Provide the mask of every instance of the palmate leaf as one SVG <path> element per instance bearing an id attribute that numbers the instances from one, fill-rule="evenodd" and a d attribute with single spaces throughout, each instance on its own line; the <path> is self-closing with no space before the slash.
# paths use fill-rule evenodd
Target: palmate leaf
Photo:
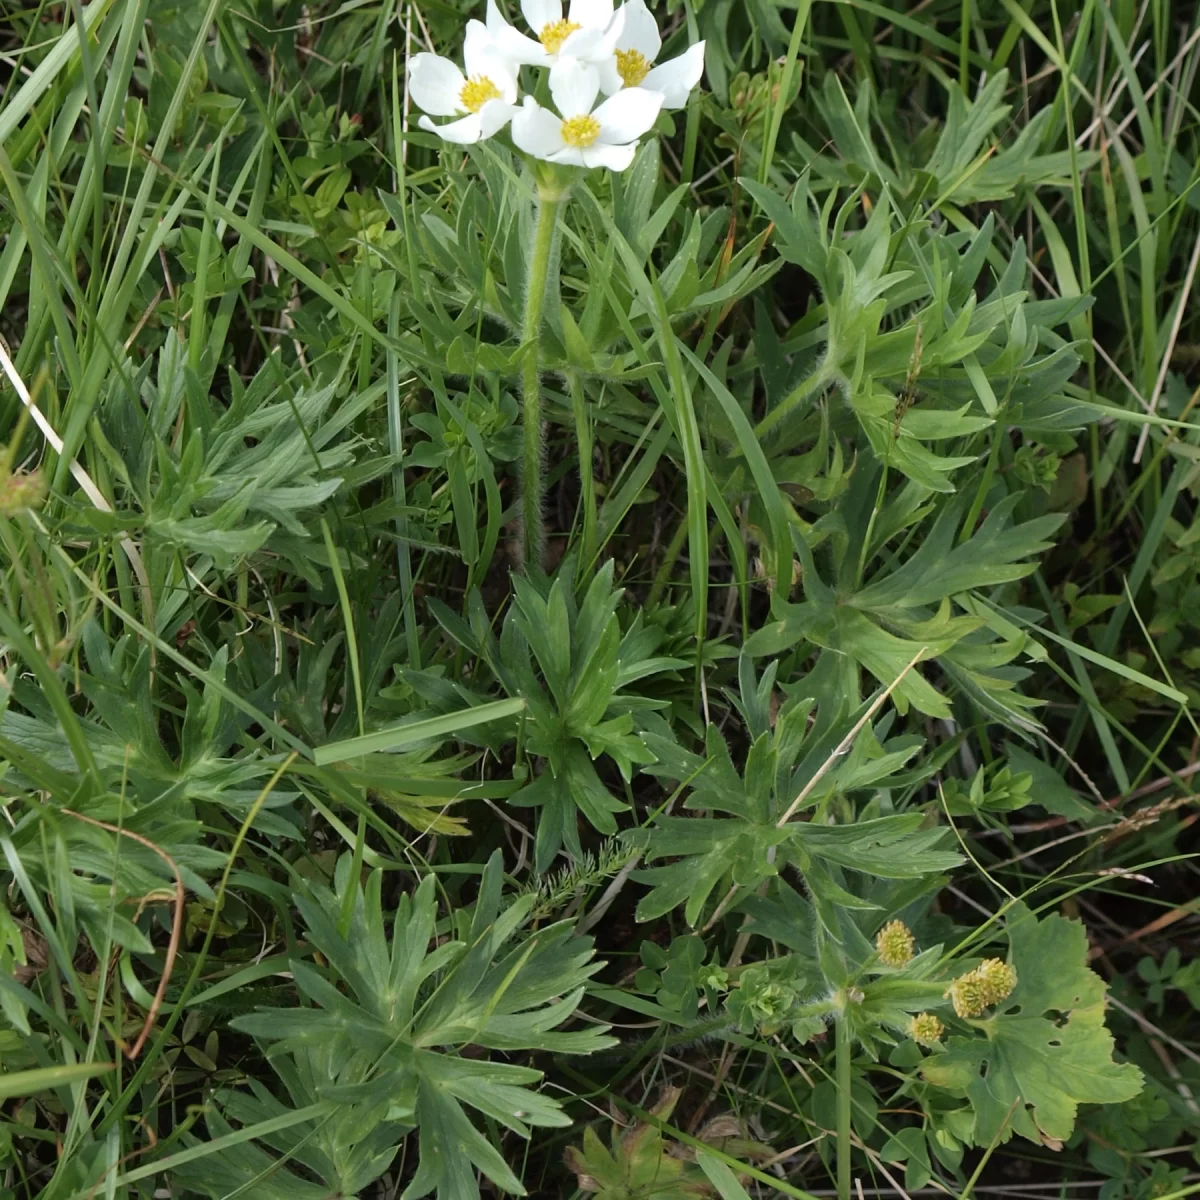
<path id="1" fill-rule="evenodd" d="M 750 889 L 788 866 L 796 866 L 817 889 L 827 885 L 822 863 L 893 879 L 915 878 L 952 869 L 962 861 L 960 855 L 938 848 L 947 835 L 944 829 L 921 830 L 925 815 L 920 812 L 883 817 L 850 825 L 832 826 L 796 821 L 777 829 L 775 823 L 741 820 L 662 818 L 655 825 L 646 859 L 678 856 L 679 862 L 638 872 L 636 878 L 653 886 L 637 907 L 639 921 L 662 915 L 686 900 L 685 917 L 693 926 L 714 888 L 725 876 Z"/>
<path id="2" fill-rule="evenodd" d="M 938 874 L 959 864 L 959 855 L 940 848 L 947 832 L 941 828 L 924 829 L 924 812 L 893 813 L 850 823 L 830 823 L 825 806 L 834 795 L 884 788 L 908 764 L 922 743 L 916 738 L 883 740 L 883 726 L 862 728 L 849 752 L 843 754 L 818 778 L 861 713 L 848 714 L 837 720 L 841 702 L 827 694 L 832 677 L 816 673 L 800 684 L 769 728 L 764 702 L 775 682 L 774 663 L 765 671 L 760 685 L 745 657 L 741 665 L 741 709 L 751 730 L 760 729 L 739 772 L 719 731 L 710 725 L 704 759 L 650 738 L 662 761 L 652 772 L 691 783 L 685 807 L 705 814 L 697 817 L 659 816 L 651 828 L 645 854 L 648 864 L 667 857 L 676 861 L 643 869 L 634 876 L 652 888 L 637 907 L 638 920 L 653 919 L 684 903 L 685 920 L 694 925 L 717 886 L 726 880 L 750 892 L 791 866 L 799 871 L 816 900 L 843 904 L 846 895 L 834 877 L 847 868 L 883 878 L 902 879 Z M 800 792 L 806 792 L 805 804 L 783 826 L 779 824 Z M 821 701 L 804 696 L 811 687 Z"/>
<path id="3" fill-rule="evenodd" d="M 1025 905 L 1017 905 L 1009 929 L 1011 960 L 1019 980 L 1012 994 L 988 1018 L 970 1022 L 976 1035 L 950 1037 L 944 1051 L 927 1058 L 921 1070 L 926 1081 L 970 1102 L 973 1116 L 972 1139 L 977 1146 L 1007 1141 L 1014 1132 L 1030 1140 L 1056 1145 L 1072 1134 L 1080 1103 L 1120 1103 L 1137 1095 L 1143 1087 L 1142 1073 L 1134 1064 L 1113 1062 L 1114 1041 L 1104 1022 L 1104 981 L 1086 966 L 1088 942 L 1083 925 L 1055 914 L 1039 922 Z"/>
<path id="4" fill-rule="evenodd" d="M 792 337 L 773 344 L 760 323 L 755 340 L 762 359 L 759 382 L 746 378 L 737 397 L 746 410 L 765 389 L 768 408 L 757 429 L 776 480 L 792 475 L 819 496 L 840 472 L 827 467 L 822 452 L 803 473 L 784 465 L 805 462 L 831 411 L 850 411 L 873 460 L 930 492 L 954 493 L 958 476 L 987 449 L 981 433 L 998 422 L 1025 430 L 1077 429 L 1094 419 L 1063 395 L 1080 357 L 1051 330 L 1081 314 L 1090 302 L 1049 305 L 1030 299 L 1029 266 L 1022 240 L 1004 252 L 995 243 L 995 220 L 989 215 L 977 230 L 952 232 L 924 218 L 934 197 L 1001 195 L 1044 172 L 1059 173 L 1068 165 L 1062 157 L 1036 155 L 1046 124 L 1039 119 L 1026 128 L 1029 138 L 1006 150 L 987 144 L 1006 111 L 998 79 L 989 81 L 974 104 L 953 88 L 945 131 L 925 169 L 890 168 L 863 133 L 873 124 L 871 88 L 864 84 L 853 107 L 832 74 L 820 100 L 835 143 L 854 169 L 849 172 L 816 155 L 813 170 L 835 184 L 819 202 L 803 176 L 788 199 L 753 179 L 740 181 L 773 224 L 771 241 L 783 259 L 802 267 L 819 285 L 825 325 L 817 330 L 800 321 Z M 798 376 L 783 367 L 785 352 L 803 347 L 808 376 Z M 866 223 L 857 220 L 859 195 L 871 199 Z M 724 432 L 732 450 L 737 450 L 730 425 Z"/>
<path id="5" fill-rule="evenodd" d="M 212 554 L 225 566 L 253 553 L 279 528 L 301 539 L 308 535 L 300 515 L 321 505 L 336 493 L 355 464 L 356 447 L 346 431 L 371 402 L 369 394 L 357 396 L 335 412 L 336 384 L 279 394 L 280 363 L 272 356 L 245 386 L 235 373 L 228 378 L 233 397 L 228 407 L 208 410 L 193 404 L 187 410 L 189 436 L 181 441 L 182 453 L 166 450 L 166 435 L 178 418 L 185 399 L 186 354 L 177 335 L 170 335 L 160 358 L 157 385 L 142 381 L 146 415 L 126 388 L 113 388 L 100 410 L 101 427 L 108 441 L 122 450 L 113 463 L 126 479 L 145 515 L 145 531 L 149 539 L 187 554 Z"/>
<path id="6" fill-rule="evenodd" d="M 459 1055 L 466 1045 L 501 1051 L 536 1050 L 584 1054 L 613 1044 L 603 1027 L 564 1033 L 556 1031 L 577 1008 L 586 982 L 596 970 L 590 939 L 574 937 L 568 923 L 524 933 L 535 898 L 531 895 L 501 906 L 502 865 L 498 853 L 488 862 L 473 911 L 456 911 L 452 936 L 433 947 L 436 921 L 435 878 L 429 875 L 412 894 L 401 897 L 388 938 L 382 900 L 383 871 L 371 872 L 364 889 L 350 881 L 348 856 L 339 863 L 337 891 L 321 888 L 295 898 L 310 941 L 329 965 L 325 971 L 299 960 L 290 964 L 296 986 L 312 1007 L 264 1010 L 235 1020 L 236 1027 L 274 1045 L 271 1056 L 311 1054 L 314 1047 L 336 1048 L 345 1066 L 316 1087 L 316 1094 L 360 1113 L 358 1131 L 386 1117 L 419 1130 L 420 1166 L 404 1195 L 417 1198 L 435 1191 L 445 1200 L 476 1197 L 475 1169 L 509 1192 L 523 1190 L 502 1155 L 464 1111 L 466 1106 L 528 1138 L 533 1128 L 568 1124 L 557 1102 L 533 1090 L 542 1073 L 533 1068 Z M 338 932 L 348 891 L 352 905 L 349 933 Z"/>
<path id="7" fill-rule="evenodd" d="M 962 504 L 947 506 L 934 523 L 918 550 L 897 570 L 869 584 L 853 598 L 855 607 L 883 613 L 892 608 L 912 608 L 940 603 L 942 599 L 975 589 L 991 587 L 1025 577 L 1036 567 L 1032 560 L 1052 547 L 1050 537 L 1066 519 L 1058 513 L 1015 525 L 1009 523 L 1021 497 L 1015 494 L 998 503 L 968 540 L 955 545 L 957 528 L 962 519 Z"/>
<path id="8" fill-rule="evenodd" d="M 845 575 L 849 555 L 834 547 L 835 568 L 842 586 L 836 591 L 824 582 L 813 561 L 805 565 L 805 599 L 802 603 L 772 602 L 776 619 L 749 637 L 745 650 L 754 655 L 778 654 L 805 640 L 835 656 L 853 682 L 860 667 L 884 685 L 899 680 L 893 696 L 903 712 L 910 705 L 929 716 L 950 716 L 949 702 L 914 668 L 901 675 L 923 647 L 925 659 L 940 659 L 948 675 L 992 717 L 1014 726 L 1028 726 L 1031 703 L 1014 690 L 1022 675 L 1008 665 L 1027 647 L 1027 637 L 1013 627 L 1003 631 L 974 601 L 973 593 L 1021 579 L 1035 570 L 1037 558 L 1053 544 L 1048 540 L 1063 520 L 1057 513 L 1014 525 L 1012 517 L 1021 497 L 1014 494 L 997 503 L 971 537 L 963 541 L 959 535 L 967 500 L 946 504 L 917 549 L 899 568 L 878 572 L 865 583 Z M 845 521 L 853 530 L 855 495 L 870 489 L 870 477 L 855 483 L 845 503 Z M 954 616 L 954 606 L 965 611 Z"/>
<path id="9" fill-rule="evenodd" d="M 179 1182 L 215 1198 L 222 1197 L 254 1178 L 257 1196 L 260 1174 L 271 1179 L 276 1189 L 262 1194 L 300 1200 L 308 1196 L 357 1195 L 388 1170 L 407 1127 L 388 1117 L 387 1107 L 381 1104 L 373 1112 L 364 1106 L 339 1106 L 315 1121 L 291 1125 L 260 1137 L 261 1146 L 248 1143 L 196 1158 L 179 1172 Z M 271 1063 L 283 1082 L 296 1111 L 318 1104 L 320 1091 L 355 1069 L 352 1055 L 334 1041 L 324 1041 L 292 1054 L 273 1056 Z M 264 1124 L 293 1111 L 262 1084 L 251 1079 L 251 1093 L 223 1088 L 214 1097 L 217 1106 L 206 1113 L 207 1130 L 215 1138 L 231 1132 L 230 1120 L 245 1128 Z M 320 1190 L 282 1165 L 262 1147 L 286 1156 L 291 1163 L 301 1165 L 325 1183 Z M 189 1138 L 190 1145 L 201 1146 L 200 1139 Z"/>
<path id="10" fill-rule="evenodd" d="M 254 1181 L 254 1195 L 265 1200 L 327 1200 L 330 1187 L 306 1180 L 283 1167 L 275 1156 L 253 1143 L 241 1143 L 198 1158 L 177 1172 L 179 1183 L 214 1199 L 236 1192 L 250 1181 Z M 211 1140 L 223 1137 L 233 1132 L 233 1128 L 216 1107 L 206 1112 L 205 1123 Z M 199 1141 L 192 1138 L 192 1145 L 200 1145 Z"/>
<path id="11" fill-rule="evenodd" d="M 499 647 L 487 646 L 507 690 L 526 699 L 525 739 L 529 753 L 544 761 L 528 783 L 509 799 L 513 805 L 540 809 L 535 842 L 535 868 L 545 872 L 563 845 L 578 859 L 582 854 L 577 818 L 580 814 L 599 832 L 610 835 L 617 831 L 616 815 L 629 806 L 610 792 L 592 762 L 604 756 L 611 758 L 627 782 L 637 767 L 654 762 L 638 732 L 635 714 L 651 709 L 650 701 L 621 689 L 628 683 L 685 665 L 678 660 L 655 656 L 659 635 L 635 621 L 623 636 L 617 612 L 623 589 L 613 586 L 614 564 L 611 559 L 599 569 L 579 602 L 570 583 L 573 567 L 563 568 L 544 594 L 532 581 L 515 578 L 515 603 L 507 619 Z"/>

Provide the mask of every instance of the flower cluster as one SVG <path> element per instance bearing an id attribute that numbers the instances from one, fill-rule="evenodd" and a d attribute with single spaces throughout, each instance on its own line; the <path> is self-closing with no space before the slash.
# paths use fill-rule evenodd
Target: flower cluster
<path id="1" fill-rule="evenodd" d="M 881 929 L 876 940 L 876 950 L 881 963 L 888 967 L 899 968 L 906 966 L 913 958 L 915 947 L 914 937 L 908 927 L 900 920 L 892 920 Z"/>
<path id="2" fill-rule="evenodd" d="M 506 21 L 494 0 L 488 0 L 485 22 L 469 20 L 463 46 L 463 66 L 432 53 L 418 53 L 409 64 L 410 95 L 423 114 L 419 126 L 455 144 L 471 144 L 497 134 L 511 123 L 512 142 L 533 158 L 569 166 L 623 170 L 630 166 L 641 137 L 651 130 L 661 110 L 682 108 L 703 73 L 704 42 L 695 43 L 683 55 L 659 64 L 663 40 L 644 0 L 629 0 L 617 9 L 613 0 L 570 0 L 565 16 L 563 0 L 521 0 L 521 11 L 535 37 L 522 32 Z M 554 108 L 545 107 L 530 93 L 518 104 L 522 67 L 548 68 L 548 92 Z M 454 118 L 437 125 L 431 117 Z"/>
<path id="3" fill-rule="evenodd" d="M 912 1016 L 910 1027 L 910 1035 L 915 1042 L 928 1047 L 934 1047 L 940 1043 L 945 1031 L 942 1021 L 936 1015 L 926 1012 Z"/>
<path id="4" fill-rule="evenodd" d="M 961 1018 L 971 1018 L 979 1016 L 984 1010 L 1008 998 L 1016 986 L 1017 980 L 1015 968 L 999 959 L 986 959 L 977 967 L 954 980 L 945 994 L 952 1002 L 956 1014 Z"/>

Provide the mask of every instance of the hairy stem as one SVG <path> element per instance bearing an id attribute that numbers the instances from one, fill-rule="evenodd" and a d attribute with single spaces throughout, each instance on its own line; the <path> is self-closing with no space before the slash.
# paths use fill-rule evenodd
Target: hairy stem
<path id="1" fill-rule="evenodd" d="M 579 568 L 581 575 L 591 569 L 596 551 L 596 538 L 598 519 L 593 460 L 593 440 L 590 416 L 588 412 L 583 381 L 578 371 L 570 373 L 569 381 L 578 447 L 581 494 L 582 525 L 581 551 Z"/>
<path id="2" fill-rule="evenodd" d="M 827 353 L 825 359 L 819 367 L 815 370 L 759 422 L 755 429 L 756 436 L 761 440 L 774 430 L 776 426 L 792 413 L 802 401 L 822 390 L 837 378 L 837 366 L 831 366 L 831 356 Z"/>
<path id="3" fill-rule="evenodd" d="M 522 487 L 523 562 L 526 572 L 543 568 L 545 548 L 544 509 L 544 429 L 539 364 L 539 349 L 558 214 L 562 202 L 560 197 L 541 191 L 539 195 L 535 237 L 528 271 L 522 340 L 525 350 L 523 373 L 523 404 L 524 446 Z"/>
<path id="4" fill-rule="evenodd" d="M 835 1074 L 837 1094 L 836 1121 L 837 1151 L 837 1188 L 838 1200 L 851 1200 L 851 1072 L 852 1050 L 849 1022 L 844 1006 L 836 1021 L 835 1062 Z"/>

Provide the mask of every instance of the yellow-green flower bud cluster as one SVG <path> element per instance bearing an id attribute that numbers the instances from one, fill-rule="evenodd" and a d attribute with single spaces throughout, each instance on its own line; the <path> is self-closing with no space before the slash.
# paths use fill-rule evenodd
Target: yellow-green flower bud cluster
<path id="1" fill-rule="evenodd" d="M 1000 959 L 991 958 L 984 961 L 977 967 L 954 980 L 945 994 L 952 1002 L 956 1014 L 961 1018 L 971 1018 L 979 1016 L 984 1010 L 1008 998 L 1016 986 L 1017 978 L 1014 968 Z"/>
<path id="2" fill-rule="evenodd" d="M 876 950 L 880 961 L 886 966 L 896 968 L 904 967 L 913 959 L 915 947 L 915 941 L 912 933 L 902 921 L 894 920 L 888 923 L 880 930 L 876 940 Z"/>
<path id="3" fill-rule="evenodd" d="M 910 1028 L 910 1035 L 913 1040 L 924 1046 L 932 1047 L 939 1044 L 945 1031 L 943 1023 L 936 1015 L 929 1013 L 920 1013 L 912 1017 Z"/>

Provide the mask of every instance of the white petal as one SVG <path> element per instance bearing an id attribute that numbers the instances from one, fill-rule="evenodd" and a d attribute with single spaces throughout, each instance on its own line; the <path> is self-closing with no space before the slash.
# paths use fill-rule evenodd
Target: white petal
<path id="1" fill-rule="evenodd" d="M 597 143 L 582 152 L 585 167 L 592 168 L 605 168 L 619 172 L 628 169 L 634 158 L 638 145 L 636 141 L 625 145 L 608 145 Z"/>
<path id="2" fill-rule="evenodd" d="M 654 68 L 647 76 L 641 85 L 643 89 L 656 91 L 663 94 L 665 109 L 679 109 L 686 105 L 690 93 L 698 84 L 703 74 L 705 45 L 702 40 L 690 47 L 685 53 Z"/>
<path id="3" fill-rule="evenodd" d="M 624 6 L 616 14 L 608 27 L 584 27 L 571 34 L 560 49 L 560 54 L 576 58 L 593 63 L 600 63 L 613 54 L 624 27 Z"/>
<path id="4" fill-rule="evenodd" d="M 498 100 L 494 100 L 486 103 L 477 114 L 481 123 L 481 137 L 485 139 L 493 136 L 501 130 L 513 117 L 519 110 L 516 105 Z"/>
<path id="5" fill-rule="evenodd" d="M 561 165 L 584 166 L 584 151 L 574 147 L 567 147 L 551 156 L 550 161 Z"/>
<path id="6" fill-rule="evenodd" d="M 617 48 L 623 50 L 638 50 L 650 64 L 655 61 L 661 51 L 662 43 L 657 24 L 652 15 L 646 7 L 644 0 L 629 0 L 624 6 L 625 13 L 623 30 L 617 44 Z"/>
<path id="7" fill-rule="evenodd" d="M 485 23 L 473 19 L 467 22 L 464 38 L 463 51 L 465 74 L 469 77 L 479 74 L 478 60 L 494 48 L 494 43 Z"/>
<path id="8" fill-rule="evenodd" d="M 500 54 L 513 64 L 523 64 L 543 66 L 550 65 L 550 58 L 540 43 L 521 33 L 507 22 L 500 12 L 495 0 L 488 0 L 486 27 Z"/>
<path id="9" fill-rule="evenodd" d="M 419 123 L 421 128 L 436 134 L 444 140 L 456 144 L 473 144 L 478 142 L 482 135 L 481 114 L 470 114 L 460 120 L 439 126 L 434 124 L 428 117 L 422 117 Z"/>
<path id="10" fill-rule="evenodd" d="M 515 102 L 517 85 L 517 67 L 500 49 L 486 25 L 478 20 L 471 20 L 467 24 L 464 42 L 464 55 L 465 73 L 468 78 L 485 77 L 491 80 L 510 103 Z"/>
<path id="11" fill-rule="evenodd" d="M 570 0 L 568 21 L 586 27 L 606 29 L 614 15 L 614 0 Z"/>
<path id="12" fill-rule="evenodd" d="M 647 133 L 655 123 L 663 104 L 662 94 L 642 88 L 626 88 L 599 105 L 594 114 L 601 127 L 598 142 L 611 145 L 627 143 Z"/>
<path id="13" fill-rule="evenodd" d="M 599 92 L 599 73 L 596 68 L 573 59 L 561 57 L 550 71 L 550 90 L 558 110 L 564 119 L 590 113 Z"/>
<path id="14" fill-rule="evenodd" d="M 492 46 L 491 52 L 477 57 L 473 66 L 468 72 L 471 77 L 482 76 L 494 83 L 499 90 L 504 101 L 509 104 L 516 104 L 518 92 L 517 69 Z"/>
<path id="15" fill-rule="evenodd" d="M 458 66 L 448 59 L 429 53 L 418 53 L 409 62 L 409 81 L 410 95 L 414 103 L 425 112 L 437 116 L 449 116 L 458 114 L 464 111 L 460 98 L 466 80 Z"/>
<path id="16" fill-rule="evenodd" d="M 600 75 L 601 90 L 605 96 L 612 96 L 624 87 L 624 81 L 620 73 L 615 55 L 596 65 Z"/>
<path id="17" fill-rule="evenodd" d="M 561 119 L 554 114 L 538 105 L 532 98 L 527 96 L 524 105 L 512 119 L 512 137 L 515 145 L 524 152 L 538 158 L 547 159 L 565 148 L 561 132 Z"/>
<path id="18" fill-rule="evenodd" d="M 537 36 L 545 26 L 562 20 L 563 16 L 561 0 L 521 0 L 521 8 L 527 22 Z"/>

